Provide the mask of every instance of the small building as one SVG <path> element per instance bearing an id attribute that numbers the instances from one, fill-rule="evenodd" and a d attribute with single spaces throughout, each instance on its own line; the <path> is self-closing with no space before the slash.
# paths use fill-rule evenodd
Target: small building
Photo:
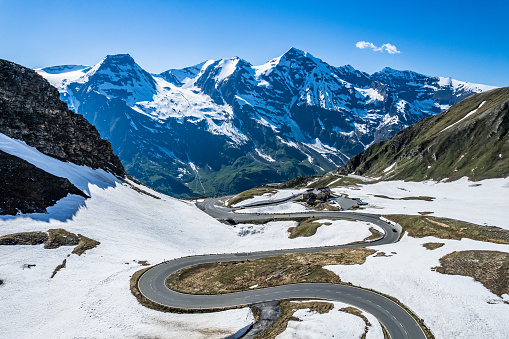
<path id="1" fill-rule="evenodd" d="M 315 205 L 315 201 L 318 200 L 325 202 L 326 201 L 331 197 L 331 191 L 329 187 L 323 187 L 321 188 L 309 189 L 305 191 L 302 195 L 302 199 L 311 205 Z"/>

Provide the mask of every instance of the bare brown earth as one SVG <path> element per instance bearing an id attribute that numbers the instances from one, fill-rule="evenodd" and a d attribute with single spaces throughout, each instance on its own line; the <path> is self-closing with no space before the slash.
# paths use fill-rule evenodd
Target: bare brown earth
<path id="1" fill-rule="evenodd" d="M 469 276 L 480 282 L 493 293 L 499 296 L 505 294 L 509 294 L 509 253 L 497 251 L 467 250 L 469 251 L 456 251 L 446 255 L 440 259 L 441 266 L 433 268 L 435 271 L 444 274 Z"/>
<path id="2" fill-rule="evenodd" d="M 77 235 L 73 233 L 69 232 L 64 229 L 50 229 L 46 232 L 25 232 L 6 235 L 0 237 L 0 245 L 35 245 L 44 244 L 44 249 L 53 249 L 58 248 L 61 246 L 75 246 L 72 252 L 79 255 L 83 254 L 87 250 L 94 248 L 101 243 L 80 234 Z"/>
<path id="3" fill-rule="evenodd" d="M 433 250 L 441 247 L 445 245 L 444 243 L 431 242 L 429 243 L 424 243 L 422 246 L 429 250 Z"/>
<path id="4" fill-rule="evenodd" d="M 66 267 L 66 259 L 64 259 L 62 263 L 63 264 L 58 265 L 53 272 L 50 278 L 53 278 L 59 270 Z"/>
<path id="5" fill-rule="evenodd" d="M 346 248 L 314 253 L 294 253 L 246 261 L 201 264 L 189 267 L 176 272 L 168 278 L 167 285 L 172 289 L 186 293 L 201 294 L 213 294 L 233 292 L 246 290 L 255 285 L 259 288 L 270 287 L 294 283 L 341 283 L 340 277 L 328 270 L 322 268 L 327 265 L 346 265 L 363 264 L 368 256 L 375 254 L 375 250 L 363 248 Z"/>

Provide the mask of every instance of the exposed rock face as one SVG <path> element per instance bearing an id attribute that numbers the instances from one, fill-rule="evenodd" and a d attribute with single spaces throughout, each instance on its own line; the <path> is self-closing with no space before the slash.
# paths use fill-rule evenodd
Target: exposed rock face
<path id="1" fill-rule="evenodd" d="M 32 70 L 5 60 L 0 60 L 0 132 L 12 138 L 21 140 L 45 154 L 60 160 L 97 169 L 103 169 L 120 177 L 125 177 L 126 173 L 118 157 L 114 155 L 109 142 L 101 139 L 97 129 L 82 116 L 70 111 L 65 103 L 59 100 L 59 92 L 42 77 Z M 48 207 L 69 194 L 73 194 L 88 197 L 67 179 L 50 174 L 22 159 L 4 152 L 0 151 L 0 215 L 15 215 L 19 213 L 44 213 Z"/>
<path id="2" fill-rule="evenodd" d="M 68 179 L 54 176 L 19 158 L 0 151 L 0 183 L 0 215 L 15 215 L 18 213 L 41 213 L 45 212 L 47 207 L 54 205 L 57 201 L 69 194 L 76 194 L 87 198 L 88 196 L 73 185 Z"/>
<path id="3" fill-rule="evenodd" d="M 125 171 L 118 157 L 114 155 L 109 142 L 101 139 L 95 127 L 84 118 L 68 109 L 67 105 L 59 99 L 59 92 L 42 77 L 32 70 L 8 61 L 0 60 L 0 132 L 10 137 L 25 141 L 29 145 L 36 148 L 43 153 L 63 161 L 67 161 L 97 169 L 101 168 L 118 176 L 125 177 Z"/>

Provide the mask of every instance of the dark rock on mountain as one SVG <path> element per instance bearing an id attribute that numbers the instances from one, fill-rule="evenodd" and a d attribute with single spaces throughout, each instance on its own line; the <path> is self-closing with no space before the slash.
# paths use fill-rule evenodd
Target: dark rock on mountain
<path id="1" fill-rule="evenodd" d="M 0 185 L 0 215 L 15 215 L 19 213 L 42 213 L 46 212 L 46 208 L 53 205 L 59 200 L 70 194 L 75 194 L 87 198 L 89 197 L 73 185 L 68 179 L 54 176 L 19 158 L 0 151 L 0 181 L 3 185 Z"/>
<path id="2" fill-rule="evenodd" d="M 126 173 L 118 157 L 114 155 L 109 142 L 101 139 L 97 129 L 82 116 L 70 111 L 65 103 L 59 99 L 59 92 L 35 71 L 4 60 L 0 60 L 0 132 L 11 138 L 21 140 L 43 153 L 56 159 L 107 171 L 123 178 Z M 19 213 L 44 213 L 48 207 L 70 194 L 78 195 L 88 199 L 88 196 L 72 184 L 68 179 L 55 176 L 16 156 L 0 151 L 0 214 L 15 215 Z M 83 68 L 77 66 L 55 67 L 53 73 Z"/>
<path id="3" fill-rule="evenodd" d="M 103 169 L 119 176 L 125 176 L 125 171 L 118 157 L 114 155 L 109 142 L 101 139 L 97 129 L 81 116 L 69 110 L 66 104 L 60 100 L 59 92 L 42 77 L 32 70 L 5 60 L 0 60 L 0 132 L 12 138 L 21 140 L 45 154 L 63 161 L 67 161 L 80 165 Z"/>

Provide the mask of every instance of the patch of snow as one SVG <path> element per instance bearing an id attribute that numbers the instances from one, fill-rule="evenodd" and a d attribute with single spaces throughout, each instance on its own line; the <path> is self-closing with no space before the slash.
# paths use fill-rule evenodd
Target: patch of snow
<path id="1" fill-rule="evenodd" d="M 332 303 L 335 307 L 328 312 L 323 314 L 314 312 L 309 309 L 300 309 L 294 312 L 294 316 L 300 321 L 290 320 L 286 329 L 275 338 L 279 339 L 297 339 L 320 338 L 360 338 L 364 333 L 366 324 L 363 319 L 355 315 L 341 311 L 339 310 L 348 307 L 352 306 L 341 302 L 331 301 L 316 300 L 316 302 L 321 302 Z M 360 310 L 367 319 L 371 325 L 368 328 L 366 339 L 370 339 L 383 338 L 384 334 L 381 326 L 379 322 L 375 317 L 368 313 Z M 298 300 L 292 303 L 300 303 Z M 305 300 L 301 302 L 309 302 Z"/>
<path id="2" fill-rule="evenodd" d="M 35 71 L 46 79 L 51 85 L 55 87 L 61 92 L 66 92 L 68 83 L 75 82 L 79 79 L 84 76 L 89 69 L 90 66 L 83 66 L 83 68 L 73 69 L 69 69 L 71 70 L 65 72 L 51 73 L 46 70 L 48 69 L 36 69 Z"/>
<path id="3" fill-rule="evenodd" d="M 382 95 L 375 89 L 371 88 L 364 89 L 360 88 L 355 88 L 356 91 L 362 95 L 362 97 L 366 98 L 368 99 L 366 103 L 367 104 L 374 103 L 372 102 L 379 101 L 383 101 L 384 99 Z"/>
<path id="4" fill-rule="evenodd" d="M 441 87 L 450 87 L 456 92 L 460 90 L 470 90 L 476 93 L 484 92 L 493 89 L 498 88 L 495 86 L 491 86 L 487 85 L 477 84 L 466 82 L 456 80 L 449 77 L 438 77 L 438 85 Z"/>
<path id="5" fill-rule="evenodd" d="M 420 212 L 426 211 L 433 212 L 432 216 L 445 217 L 466 221 L 481 225 L 497 226 L 502 228 L 509 229 L 509 209 L 507 209 L 509 193 L 509 176 L 508 178 L 490 179 L 472 182 L 464 178 L 452 182 L 436 181 L 411 182 L 397 181 L 384 181 L 367 185 L 361 185 L 354 188 L 343 187 L 339 188 L 333 188 L 332 191 L 337 194 L 345 193 L 351 196 L 358 197 L 369 204 L 362 210 L 367 213 L 386 214 L 407 214 L 416 215 Z M 434 201 L 412 200 L 390 200 L 374 196 L 383 195 L 394 198 L 426 196 L 434 197 Z"/>
<path id="6" fill-rule="evenodd" d="M 476 113 L 478 109 L 479 109 L 483 106 L 486 101 L 483 101 L 477 108 L 471 111 L 464 116 L 464 117 L 452 124 L 443 129 L 440 133 L 452 127 L 457 124 L 466 119 L 470 116 Z"/>
<path id="7" fill-rule="evenodd" d="M 504 303 L 503 299 L 493 294 L 480 283 L 469 277 L 441 274 L 432 270 L 433 267 L 440 266 L 439 258 L 454 251 L 469 250 L 495 250 L 508 252 L 509 246 L 475 241 L 468 239 L 458 240 L 445 240 L 432 237 L 420 238 L 412 238 L 405 235 L 400 242 L 373 248 L 392 255 L 379 257 L 369 256 L 360 269 L 354 265 L 333 265 L 323 267 L 337 274 L 343 281 L 382 292 L 397 298 L 419 316 L 431 329 L 437 338 L 506 338 L 509 331 L 509 322 L 507 318 L 509 311 L 509 305 Z M 434 250 L 428 250 L 421 245 L 428 242 L 440 242 L 446 245 Z"/>
<path id="8" fill-rule="evenodd" d="M 389 172 L 396 166 L 396 162 L 395 162 L 383 170 L 383 172 L 384 174 Z"/>
<path id="9" fill-rule="evenodd" d="M 235 70 L 239 60 L 238 58 L 234 58 L 230 59 L 224 59 L 220 61 L 217 67 L 220 67 L 221 69 L 220 73 L 215 77 L 216 81 L 219 82 L 230 76 Z"/>
<path id="10" fill-rule="evenodd" d="M 275 162 L 276 160 L 274 159 L 269 155 L 262 152 L 263 151 L 255 147 L 255 151 L 257 154 L 259 156 L 265 160 L 269 162 Z"/>

